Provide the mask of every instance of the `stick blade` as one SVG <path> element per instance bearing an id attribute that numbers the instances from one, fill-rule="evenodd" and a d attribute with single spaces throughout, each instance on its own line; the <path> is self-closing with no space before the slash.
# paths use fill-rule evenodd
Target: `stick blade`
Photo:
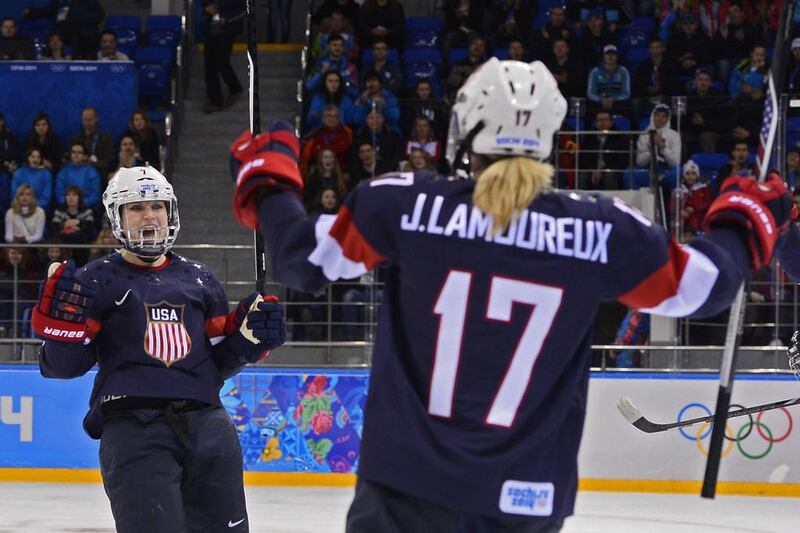
<path id="1" fill-rule="evenodd" d="M 619 398 L 617 404 L 617 408 L 621 413 L 633 426 L 642 431 L 648 433 L 654 433 L 663 431 L 667 428 L 662 427 L 662 425 L 652 423 L 645 418 L 629 397 L 624 396 Z"/>

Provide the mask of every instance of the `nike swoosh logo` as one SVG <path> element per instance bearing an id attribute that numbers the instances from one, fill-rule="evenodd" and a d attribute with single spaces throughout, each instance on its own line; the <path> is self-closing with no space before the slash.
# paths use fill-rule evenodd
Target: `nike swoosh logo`
<path id="1" fill-rule="evenodd" d="M 242 519 L 236 522 L 229 521 L 228 524 L 228 528 L 232 528 L 237 526 L 244 522 L 245 520 L 246 519 Z"/>
<path id="2" fill-rule="evenodd" d="M 123 304 L 131 291 L 131 289 L 128 289 L 128 290 L 119 301 L 116 301 L 115 299 L 115 304 L 118 306 L 124 305 Z"/>

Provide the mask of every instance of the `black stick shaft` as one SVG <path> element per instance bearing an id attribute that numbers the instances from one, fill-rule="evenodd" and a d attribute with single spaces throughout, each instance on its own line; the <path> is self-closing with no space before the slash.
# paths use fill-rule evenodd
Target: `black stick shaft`
<path id="1" fill-rule="evenodd" d="M 247 51 L 249 68 L 250 126 L 251 131 L 254 136 L 259 134 L 261 130 L 258 66 L 258 60 L 255 7 L 255 0 L 246 0 L 247 14 Z M 265 294 L 266 276 L 266 253 L 263 238 L 259 230 L 254 230 L 256 290 L 261 294 Z"/>
<path id="2" fill-rule="evenodd" d="M 767 411 L 789 407 L 800 404 L 800 398 L 793 398 L 785 400 L 759 405 L 727 412 L 726 419 L 750 415 Z M 650 422 L 643 418 L 645 424 L 640 424 L 634 423 L 634 426 L 644 425 L 646 432 L 652 433 L 665 431 L 672 429 L 690 426 L 700 423 L 713 422 L 715 416 L 713 415 L 671 423 L 661 424 Z"/>

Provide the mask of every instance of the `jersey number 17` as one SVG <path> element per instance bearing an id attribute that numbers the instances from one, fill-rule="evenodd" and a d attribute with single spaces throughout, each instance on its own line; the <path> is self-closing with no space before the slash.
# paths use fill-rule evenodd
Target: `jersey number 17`
<path id="1" fill-rule="evenodd" d="M 510 323 L 514 302 L 532 306 L 531 314 L 519 339 L 509 365 L 491 404 L 484 423 L 504 427 L 511 426 L 530 382 L 532 371 L 561 303 L 563 289 L 522 280 L 496 276 L 491 277 L 489 298 L 485 316 L 487 320 Z M 448 418 L 452 416 L 453 400 L 461 354 L 463 337 L 473 276 L 472 272 L 454 271 L 449 272 L 434 306 L 434 313 L 440 317 L 440 321 L 435 350 L 428 409 L 431 414 Z"/>

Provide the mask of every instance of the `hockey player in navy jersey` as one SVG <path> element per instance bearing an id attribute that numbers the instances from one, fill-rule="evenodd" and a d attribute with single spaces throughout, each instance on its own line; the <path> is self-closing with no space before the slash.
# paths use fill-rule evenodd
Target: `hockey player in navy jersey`
<path id="1" fill-rule="evenodd" d="M 355 497 L 346 519 L 348 533 L 471 532 L 556 532 L 573 510 L 578 480 L 577 457 L 583 427 L 590 363 L 590 344 L 599 302 L 614 299 L 634 308 L 670 316 L 710 316 L 728 307 L 748 271 L 770 262 L 777 241 L 788 225 L 790 201 L 781 178 L 772 174 L 764 184 L 745 178 L 729 178 L 707 215 L 708 232 L 682 247 L 644 216 L 618 199 L 551 190 L 552 167 L 545 162 L 568 106 L 543 63 L 488 60 L 461 87 L 453 108 L 448 153 L 451 164 L 468 158 L 467 179 L 445 179 L 426 172 L 385 174 L 363 183 L 351 192 L 337 215 L 308 220 L 301 204 L 303 181 L 297 167 L 298 142 L 287 123 L 278 123 L 256 138 L 245 132 L 230 148 L 235 179 L 234 212 L 240 223 L 263 232 L 276 280 L 300 291 L 313 292 L 340 278 L 353 278 L 379 265 L 386 265 L 386 280 L 374 350 Z"/>
<path id="2" fill-rule="evenodd" d="M 33 329 L 45 340 L 39 352 L 41 373 L 46 377 L 71 378 L 86 374 L 96 363 L 98 367 L 84 428 L 91 437 L 100 440 L 101 473 L 118 532 L 142 533 L 245 532 L 249 530 L 243 486 L 243 462 L 237 431 L 218 398 L 223 381 L 285 342 L 285 313 L 281 302 L 252 293 L 229 314 L 226 294 L 210 268 L 170 251 L 180 228 L 177 200 L 169 183 L 156 169 L 148 167 L 121 168 L 109 183 L 102 199 L 114 234 L 124 247 L 77 270 L 71 261 L 59 265 L 46 282 L 32 318 Z"/>

